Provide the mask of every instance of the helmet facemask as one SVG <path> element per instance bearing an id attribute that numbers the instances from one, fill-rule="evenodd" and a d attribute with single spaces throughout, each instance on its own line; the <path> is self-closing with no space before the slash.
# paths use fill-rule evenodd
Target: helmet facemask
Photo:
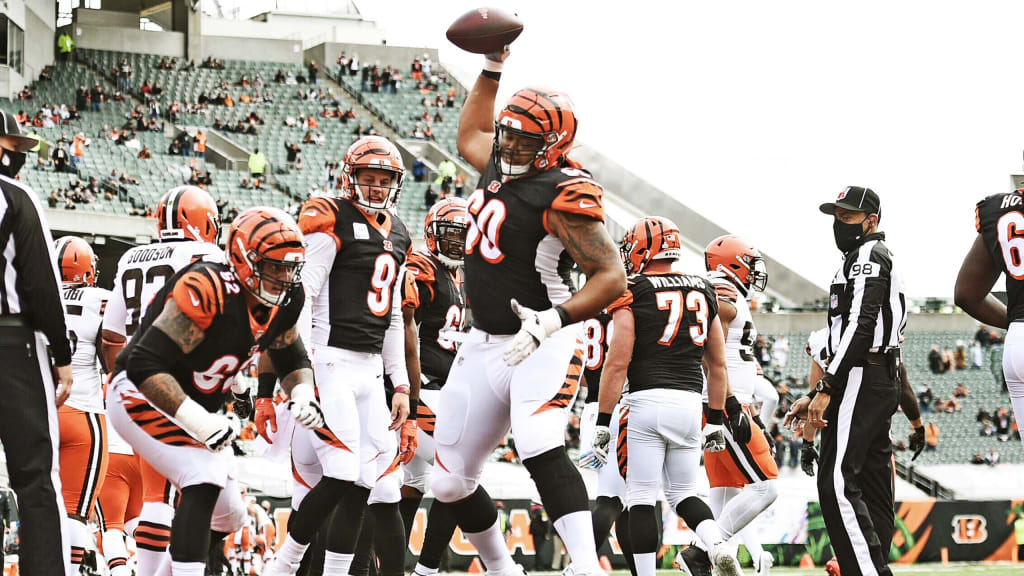
<path id="1" fill-rule="evenodd" d="M 750 267 L 750 285 L 752 289 L 763 293 L 766 288 L 768 280 L 768 275 L 763 257 L 758 255 L 753 257 Z"/>
<path id="2" fill-rule="evenodd" d="M 436 255 L 444 265 L 450 268 L 456 268 L 463 265 L 467 226 L 465 222 L 438 221 L 434 225 L 434 234 L 437 247 Z"/>
<path id="3" fill-rule="evenodd" d="M 360 166 L 354 169 L 351 176 L 352 196 L 351 200 L 366 211 L 375 214 L 380 211 L 388 210 L 398 202 L 404 178 L 404 171 L 400 171 L 387 166 Z M 372 188 L 380 188 L 387 190 L 382 199 L 374 200 L 372 194 Z M 384 181 L 382 172 L 390 173 L 390 181 L 387 186 L 379 185 Z"/>
<path id="4" fill-rule="evenodd" d="M 501 177 L 515 178 L 524 176 L 536 171 L 548 169 L 548 163 L 546 156 L 547 150 L 559 140 L 558 135 L 552 132 L 548 132 L 541 134 L 527 132 L 516 127 L 516 118 L 506 117 L 495 122 L 495 135 L 492 154 L 494 163 Z"/>
<path id="5" fill-rule="evenodd" d="M 284 258 L 274 258 L 264 255 L 260 255 L 256 250 L 239 250 L 245 263 L 253 272 L 242 282 L 247 290 L 268 306 L 276 307 L 285 303 L 292 289 L 301 284 L 301 269 L 304 263 L 304 257 L 300 244 L 297 250 L 289 250 L 284 253 Z M 274 246 L 274 252 L 290 247 L 286 245 Z M 239 248 L 243 248 L 241 238 L 235 237 Z"/>

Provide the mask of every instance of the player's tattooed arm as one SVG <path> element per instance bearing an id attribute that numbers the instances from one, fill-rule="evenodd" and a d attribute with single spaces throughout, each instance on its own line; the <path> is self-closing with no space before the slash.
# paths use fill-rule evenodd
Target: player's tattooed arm
<path id="1" fill-rule="evenodd" d="M 138 387 L 149 402 L 166 414 L 175 414 L 186 398 L 186 395 L 174 377 L 168 373 L 158 373 L 146 379 Z"/>
<path id="2" fill-rule="evenodd" d="M 191 352 L 201 343 L 205 335 L 201 329 L 178 308 L 173 298 L 168 298 L 164 308 L 151 327 L 158 330 L 168 337 L 179 350 L 174 350 L 174 346 L 162 345 L 161 341 L 144 337 L 136 346 L 145 347 L 147 352 L 142 358 L 148 358 L 154 354 L 164 359 Z M 167 414 L 175 414 L 186 397 L 182 388 L 175 378 L 169 372 L 159 371 L 145 378 L 138 386 L 139 391 L 156 407 Z M 160 350 L 161 346 L 168 348 L 168 350 Z"/>
<path id="3" fill-rule="evenodd" d="M 573 321 L 581 321 L 595 316 L 624 293 L 626 286 L 625 272 L 616 247 L 602 222 L 589 217 L 555 210 L 550 210 L 548 214 L 548 223 L 553 232 L 560 238 L 567 251 L 587 277 L 587 282 L 581 290 L 562 305 Z"/>
<path id="4" fill-rule="evenodd" d="M 295 386 L 304 383 L 313 385 L 314 381 L 312 370 L 309 366 L 309 360 L 307 352 L 300 338 L 296 327 L 293 326 L 277 337 L 270 345 L 267 355 L 275 367 L 281 366 L 277 373 L 281 376 L 280 386 L 289 397 Z M 292 366 L 295 368 L 289 369 L 285 366 Z"/>
<path id="5" fill-rule="evenodd" d="M 187 354 L 195 350 L 205 337 L 205 333 L 179 308 L 173 298 L 168 298 L 164 308 L 152 325 L 158 328 L 180 347 L 182 352 Z"/>

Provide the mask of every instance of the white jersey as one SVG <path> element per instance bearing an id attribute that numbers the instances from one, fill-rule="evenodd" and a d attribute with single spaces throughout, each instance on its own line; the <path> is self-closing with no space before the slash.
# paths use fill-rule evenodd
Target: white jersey
<path id="1" fill-rule="evenodd" d="M 811 333 L 808 338 L 806 351 L 811 357 L 813 362 L 817 363 L 824 371 L 827 367 L 827 348 L 829 333 L 828 328 L 823 328 Z"/>
<path id="2" fill-rule="evenodd" d="M 133 247 L 123 254 L 119 262 L 113 292 L 103 320 L 103 328 L 130 338 L 139 326 L 149 304 L 156 294 L 173 275 L 192 262 L 202 259 L 223 261 L 224 256 L 220 248 L 213 244 L 199 241 L 171 241 Z"/>
<path id="3" fill-rule="evenodd" d="M 758 373 L 758 365 L 753 352 L 753 347 L 757 335 L 747 299 L 734 284 L 721 273 L 711 272 L 707 275 L 715 289 L 718 300 L 729 302 L 736 309 L 736 314 L 727 327 L 726 346 L 726 355 L 729 383 L 734 395 L 744 405 L 752 402 L 755 383 Z"/>
<path id="4" fill-rule="evenodd" d="M 98 287 L 86 286 L 64 287 L 62 294 L 66 324 L 72 349 L 71 365 L 74 381 L 70 395 L 66 402 L 70 407 L 90 413 L 105 413 L 102 384 L 97 355 L 97 342 L 99 338 L 104 309 L 110 297 L 110 291 Z"/>

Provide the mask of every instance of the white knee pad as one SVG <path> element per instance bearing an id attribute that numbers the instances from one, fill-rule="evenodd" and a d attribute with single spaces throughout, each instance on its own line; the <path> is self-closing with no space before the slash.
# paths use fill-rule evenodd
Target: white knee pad
<path id="1" fill-rule="evenodd" d="M 247 515 L 246 505 L 243 501 L 237 484 L 233 479 L 229 479 L 226 486 L 221 492 L 212 515 L 210 528 L 215 531 L 231 533 L 241 529 L 245 522 Z"/>
<path id="2" fill-rule="evenodd" d="M 431 485 L 431 490 L 435 498 L 442 502 L 449 503 L 456 502 L 465 498 L 474 493 L 478 485 L 476 479 L 464 478 L 459 477 L 436 467 L 432 474 Z"/>
<path id="3" fill-rule="evenodd" d="M 655 505 L 658 499 L 659 483 L 657 480 L 651 481 L 637 481 L 627 482 L 627 493 L 628 507 L 639 505 Z"/>
<path id="4" fill-rule="evenodd" d="M 758 495 L 758 501 L 763 503 L 764 507 L 770 506 L 777 498 L 778 494 L 777 479 L 770 479 L 745 486 L 744 490 L 749 490 Z"/>

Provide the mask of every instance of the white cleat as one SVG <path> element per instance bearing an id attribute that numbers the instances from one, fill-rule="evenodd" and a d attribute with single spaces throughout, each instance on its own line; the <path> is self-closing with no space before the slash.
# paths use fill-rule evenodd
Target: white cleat
<path id="1" fill-rule="evenodd" d="M 504 570 L 493 571 L 491 570 L 486 570 L 485 576 L 526 576 L 526 570 L 519 564 L 515 564 L 515 565 Z"/>
<path id="2" fill-rule="evenodd" d="M 275 560 L 265 565 L 263 576 L 293 576 L 298 572 L 299 565 L 288 566 L 287 563 L 280 559 L 275 559 Z"/>
<path id="3" fill-rule="evenodd" d="M 562 576 L 608 576 L 600 567 L 598 567 L 592 569 L 580 568 L 574 563 L 569 563 L 571 564 L 562 571 Z"/>
<path id="4" fill-rule="evenodd" d="M 721 576 L 743 576 L 743 573 L 737 560 L 726 543 L 719 543 L 712 547 L 710 557 L 715 573 Z"/>
<path id="5" fill-rule="evenodd" d="M 769 576 L 772 566 L 773 568 L 774 560 L 772 554 L 766 551 L 763 551 L 755 564 L 755 576 Z"/>

